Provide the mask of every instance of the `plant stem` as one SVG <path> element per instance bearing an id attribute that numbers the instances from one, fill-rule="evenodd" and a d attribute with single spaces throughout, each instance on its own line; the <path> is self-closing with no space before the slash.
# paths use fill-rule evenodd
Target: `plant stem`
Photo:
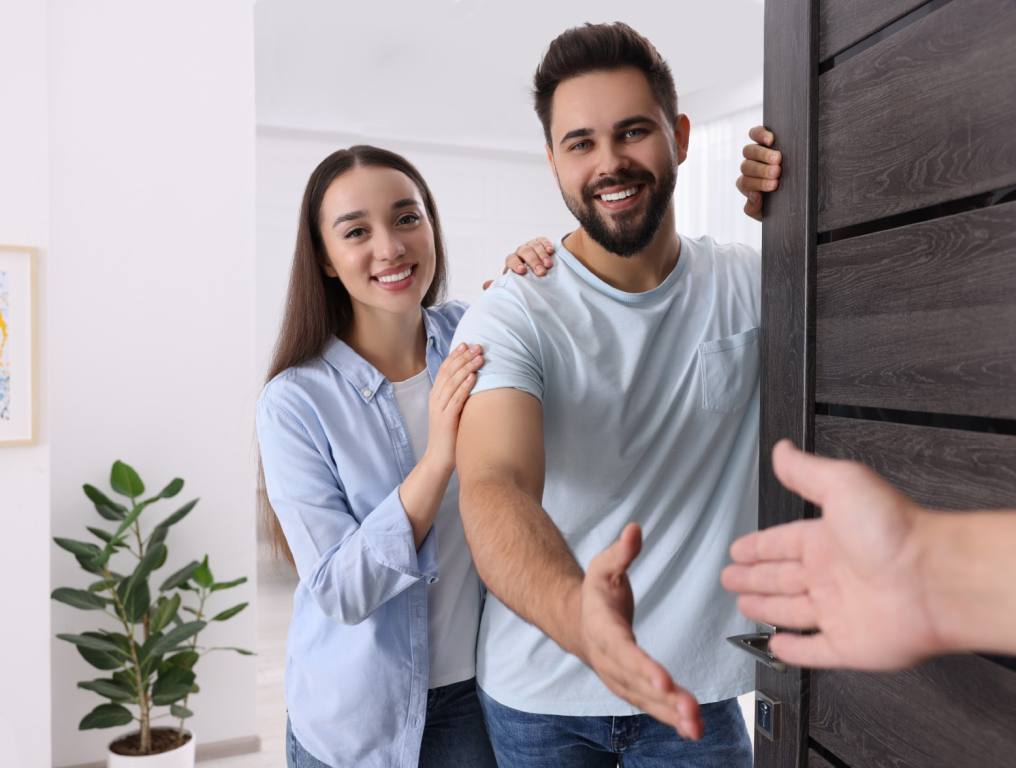
<path id="1" fill-rule="evenodd" d="M 142 754 L 147 754 L 151 751 L 150 711 L 151 707 L 143 681 L 134 630 L 127 618 L 124 606 L 121 602 L 115 588 L 111 588 L 111 593 L 117 608 L 117 612 L 124 628 L 134 666 L 136 690 L 140 715 L 138 719 L 139 723 L 140 743 L 139 747 Z M 112 579 L 108 566 L 103 568 L 106 579 Z"/>
<path id="2" fill-rule="evenodd" d="M 195 620 L 202 621 L 205 603 L 210 593 L 204 587 L 200 587 L 199 598 L 199 606 Z M 178 730 L 178 746 L 183 744 L 184 722 L 184 718 L 180 718 Z M 190 649 L 195 652 L 199 633 L 192 638 Z M 186 708 L 189 701 L 189 694 L 184 698 L 182 706 Z"/>

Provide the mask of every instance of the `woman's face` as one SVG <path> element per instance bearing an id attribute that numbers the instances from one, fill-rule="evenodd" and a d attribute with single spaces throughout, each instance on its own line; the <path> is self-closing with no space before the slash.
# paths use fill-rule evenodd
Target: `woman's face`
<path id="1" fill-rule="evenodd" d="M 434 277 L 436 259 L 434 233 L 419 190 L 412 180 L 399 171 L 384 167 L 356 167 L 333 180 L 323 196 L 319 218 L 322 239 L 327 253 L 326 274 L 339 279 L 349 293 L 356 313 L 373 310 L 396 313 L 417 313 Z"/>

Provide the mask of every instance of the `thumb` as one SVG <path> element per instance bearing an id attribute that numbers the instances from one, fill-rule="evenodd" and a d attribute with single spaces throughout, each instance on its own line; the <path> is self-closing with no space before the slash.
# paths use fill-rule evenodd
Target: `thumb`
<path id="1" fill-rule="evenodd" d="M 482 283 L 482 290 L 486 290 L 489 288 L 493 281 L 488 279 Z"/>
<path id="2" fill-rule="evenodd" d="M 629 523 L 616 541 L 596 556 L 590 563 L 590 570 L 595 570 L 606 576 L 611 577 L 624 573 L 641 550 L 642 539 L 640 527 L 634 523 Z"/>

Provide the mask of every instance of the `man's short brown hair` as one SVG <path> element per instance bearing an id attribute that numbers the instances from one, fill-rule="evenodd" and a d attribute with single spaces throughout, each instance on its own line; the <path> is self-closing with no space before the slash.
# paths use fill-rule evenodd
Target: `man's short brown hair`
<path id="1" fill-rule="evenodd" d="M 677 119 L 677 94 L 670 67 L 649 40 L 622 21 L 608 24 L 587 24 L 569 29 L 553 40 L 536 71 L 534 78 L 534 93 L 535 109 L 543 127 L 547 144 L 552 145 L 550 130 L 553 95 L 558 85 L 564 80 L 594 71 L 633 67 L 643 72 L 656 98 L 672 125 Z"/>

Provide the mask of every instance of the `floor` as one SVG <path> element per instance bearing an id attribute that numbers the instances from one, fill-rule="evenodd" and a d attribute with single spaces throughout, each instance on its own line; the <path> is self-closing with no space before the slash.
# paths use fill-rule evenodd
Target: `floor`
<path id="1" fill-rule="evenodd" d="M 262 745 L 261 752 L 234 757 L 200 761 L 201 768 L 281 768 L 286 765 L 284 749 L 285 715 L 283 678 L 285 658 L 285 642 L 291 610 L 291 600 L 296 578 L 288 566 L 264 559 L 259 563 L 257 600 L 258 612 L 257 728 Z M 740 703 L 748 723 L 749 734 L 753 737 L 752 693 L 740 697 Z"/>

